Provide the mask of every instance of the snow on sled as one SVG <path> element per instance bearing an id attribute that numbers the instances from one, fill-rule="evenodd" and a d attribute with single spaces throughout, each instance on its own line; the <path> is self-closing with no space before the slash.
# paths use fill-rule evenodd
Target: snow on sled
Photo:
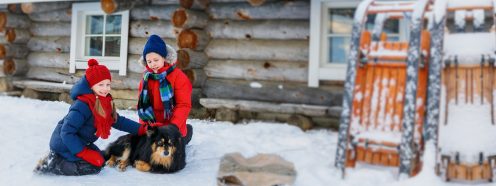
<path id="1" fill-rule="evenodd" d="M 427 0 L 414 1 L 377 1 L 369 0 L 361 3 L 357 9 L 353 26 L 352 41 L 348 65 L 343 102 L 343 110 L 340 122 L 338 145 L 335 165 L 342 170 L 344 176 L 346 167 L 354 167 L 359 163 L 393 167 L 399 167 L 399 172 L 407 176 L 414 175 L 418 172 L 421 166 L 420 158 L 423 148 L 423 126 L 426 104 L 430 43 L 430 33 L 424 28 L 426 19 L 425 13 L 431 5 L 431 1 Z M 390 21 L 397 21 L 404 20 L 410 24 L 409 39 L 399 38 L 393 40 L 389 38 L 385 25 Z M 369 29 L 369 23 L 373 23 L 373 29 Z"/>
<path id="2" fill-rule="evenodd" d="M 496 0 L 465 1 L 451 0 L 446 2 L 436 4 L 436 9 L 445 11 L 436 11 L 435 16 L 437 21 L 436 26 L 446 29 L 438 29 L 443 44 L 442 49 L 442 57 L 432 61 L 432 63 L 439 63 L 443 65 L 439 73 L 442 86 L 438 106 L 440 113 L 438 121 L 438 144 L 436 169 L 438 174 L 448 181 L 454 180 L 473 181 L 492 181 L 496 160 L 496 128 L 494 114 L 494 95 L 496 79 L 495 63 L 496 55 L 496 33 L 495 28 Z"/>

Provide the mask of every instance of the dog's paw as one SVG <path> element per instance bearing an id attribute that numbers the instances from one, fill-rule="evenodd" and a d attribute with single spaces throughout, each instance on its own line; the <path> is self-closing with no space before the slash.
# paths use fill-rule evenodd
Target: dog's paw
<path id="1" fill-rule="evenodd" d="M 118 168 L 118 170 L 122 172 L 126 171 L 127 166 L 128 166 L 127 162 L 120 162 Z"/>
<path id="2" fill-rule="evenodd" d="M 135 161 L 135 164 L 134 164 L 137 170 L 144 172 L 149 172 L 151 168 L 151 166 L 147 163 L 141 160 L 139 160 Z"/>
<path id="3" fill-rule="evenodd" d="M 117 163 L 117 162 L 114 156 L 113 156 L 106 162 L 107 166 L 111 167 L 115 167 Z"/>

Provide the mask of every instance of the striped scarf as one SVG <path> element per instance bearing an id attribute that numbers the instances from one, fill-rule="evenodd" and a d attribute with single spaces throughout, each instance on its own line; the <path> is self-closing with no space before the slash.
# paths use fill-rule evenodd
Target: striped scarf
<path id="1" fill-rule="evenodd" d="M 160 85 L 159 89 L 160 97 L 164 107 L 164 116 L 168 121 L 172 116 L 172 112 L 174 105 L 174 98 L 173 89 L 171 85 L 165 77 L 175 69 L 176 65 L 172 65 L 169 69 L 159 74 L 156 74 L 148 71 L 144 73 L 142 81 L 142 89 L 139 96 L 138 105 L 138 112 L 139 118 L 145 122 L 150 123 L 155 123 L 156 119 L 154 114 L 152 104 L 148 92 L 148 82 L 149 78 L 155 80 L 159 80 Z"/>

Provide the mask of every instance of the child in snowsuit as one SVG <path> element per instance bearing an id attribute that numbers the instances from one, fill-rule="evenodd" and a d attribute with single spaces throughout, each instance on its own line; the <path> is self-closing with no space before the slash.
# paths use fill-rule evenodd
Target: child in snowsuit
<path id="1" fill-rule="evenodd" d="M 115 128 L 119 130 L 134 134 L 142 135 L 146 133 L 146 126 L 140 124 L 117 114 L 110 93 L 111 75 L 107 67 L 98 64 L 97 60 L 91 59 L 88 62 L 88 68 L 85 75 L 71 88 L 71 97 L 74 101 L 70 108 L 68 113 L 63 119 L 59 121 L 52 134 L 50 142 L 50 152 L 48 156 L 41 160 L 35 170 L 35 172 L 42 173 L 51 173 L 59 175 L 82 175 L 95 174 L 99 173 L 105 161 L 102 153 L 97 146 L 93 144 L 98 138 L 107 139 L 110 134 L 111 127 Z"/>
<path id="2" fill-rule="evenodd" d="M 175 50 L 164 42 L 158 35 L 151 35 L 144 47 L 143 53 L 143 57 L 141 62 L 146 68 L 139 86 L 139 100 L 137 108 L 141 124 L 150 124 L 150 126 L 159 126 L 170 125 L 175 126 L 182 136 L 186 145 L 191 140 L 192 134 L 192 126 L 186 123 L 191 107 L 191 100 L 192 86 L 189 80 L 182 70 L 176 68 L 177 54 Z"/>

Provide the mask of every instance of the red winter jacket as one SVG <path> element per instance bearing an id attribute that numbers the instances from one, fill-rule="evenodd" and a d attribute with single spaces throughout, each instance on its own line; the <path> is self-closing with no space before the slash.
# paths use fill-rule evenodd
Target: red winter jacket
<path id="1" fill-rule="evenodd" d="M 172 116 L 170 120 L 166 120 L 164 114 L 164 109 L 162 101 L 160 97 L 159 86 L 159 80 L 148 79 L 148 90 L 155 116 L 158 123 L 162 123 L 163 125 L 174 124 L 177 126 L 183 137 L 186 136 L 187 130 L 186 123 L 189 113 L 191 109 L 191 100 L 192 86 L 190 81 L 183 71 L 177 68 L 165 77 L 167 78 L 173 89 L 174 94 L 175 105 L 172 112 L 173 112 Z M 167 70 L 171 66 L 167 64 L 157 72 L 161 73 Z M 143 86 L 141 80 L 139 87 L 139 94 L 141 91 Z M 140 118 L 139 122 L 144 125 L 144 122 Z M 153 72 L 152 70 L 147 67 L 147 71 Z"/>

